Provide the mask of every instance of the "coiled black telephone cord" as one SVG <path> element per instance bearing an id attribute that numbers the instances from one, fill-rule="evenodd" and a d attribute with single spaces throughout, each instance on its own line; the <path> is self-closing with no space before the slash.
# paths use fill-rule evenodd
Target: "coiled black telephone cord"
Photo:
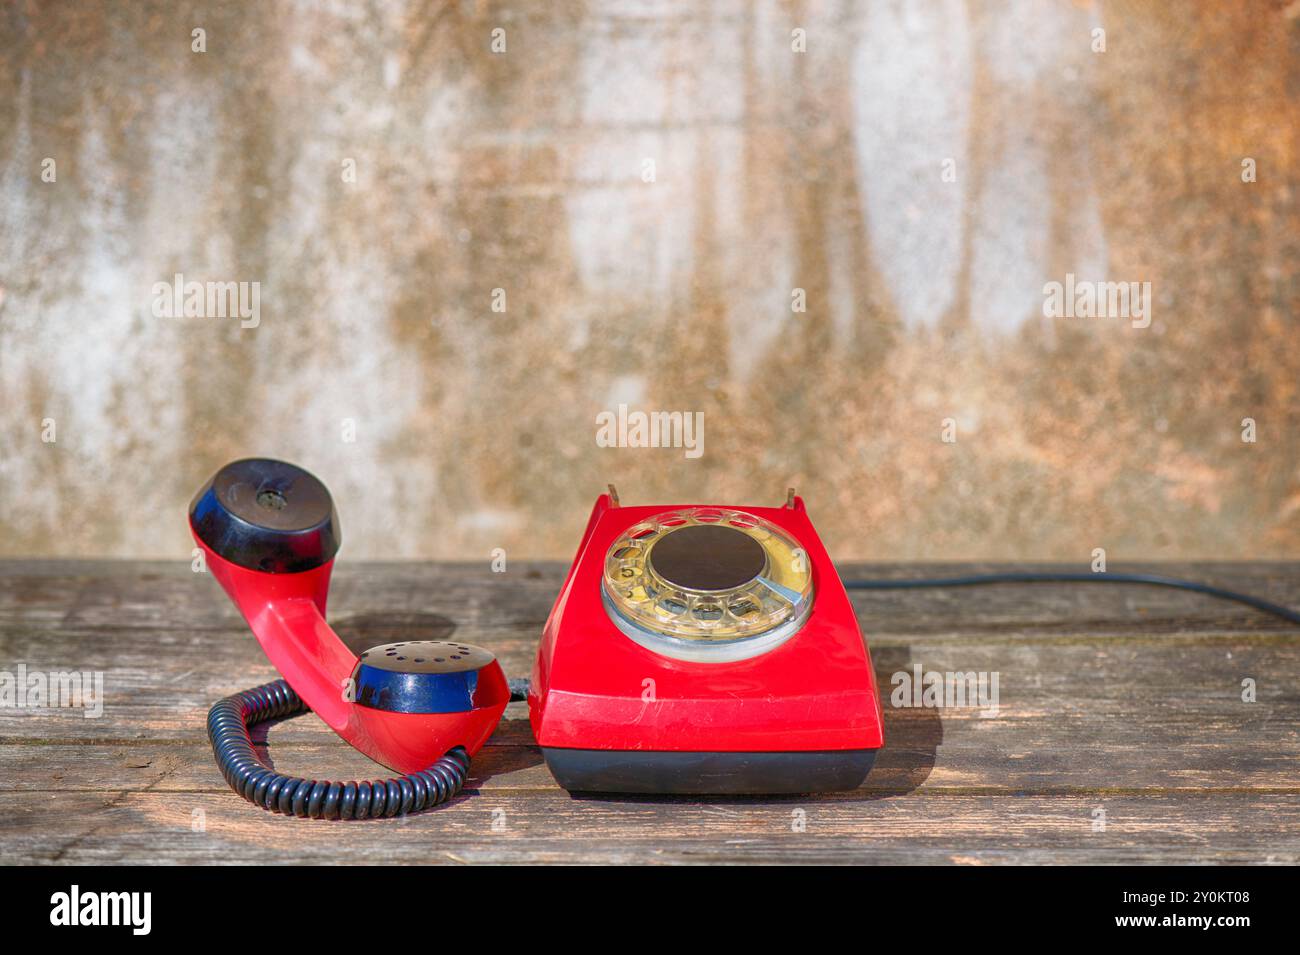
<path id="1" fill-rule="evenodd" d="M 333 819 L 364 819 L 370 817 L 391 817 L 430 808 L 444 802 L 460 792 L 467 778 L 470 759 L 464 747 L 455 747 L 423 771 L 378 781 L 342 782 L 303 779 L 278 773 L 257 755 L 250 734 L 250 726 L 307 711 L 307 707 L 286 681 L 282 679 L 221 699 L 209 709 L 207 728 L 218 767 L 232 788 L 248 801 L 275 812 L 302 817 Z"/>

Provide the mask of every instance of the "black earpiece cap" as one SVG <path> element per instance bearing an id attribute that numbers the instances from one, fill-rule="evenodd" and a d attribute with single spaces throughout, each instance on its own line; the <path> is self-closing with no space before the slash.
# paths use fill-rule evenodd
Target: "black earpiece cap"
<path id="1" fill-rule="evenodd" d="M 244 568 L 273 573 L 292 573 L 314 569 L 332 560 L 341 543 L 338 517 L 326 485 L 307 471 L 289 463 L 271 459 L 249 458 L 226 464 L 201 489 L 190 504 L 190 523 L 201 541 L 222 558 Z"/>

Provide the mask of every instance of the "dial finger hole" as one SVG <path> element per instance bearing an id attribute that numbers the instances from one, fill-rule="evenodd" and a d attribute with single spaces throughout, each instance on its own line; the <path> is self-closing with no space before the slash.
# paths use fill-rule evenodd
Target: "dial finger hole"
<path id="1" fill-rule="evenodd" d="M 723 608 L 721 604 L 710 602 L 701 602 L 692 609 L 692 617 L 699 622 L 709 624 L 715 624 L 723 619 Z"/>
<path id="2" fill-rule="evenodd" d="M 668 616 L 678 616 L 686 612 L 687 608 L 687 604 L 682 600 L 674 596 L 663 596 L 656 603 L 656 608 Z"/>

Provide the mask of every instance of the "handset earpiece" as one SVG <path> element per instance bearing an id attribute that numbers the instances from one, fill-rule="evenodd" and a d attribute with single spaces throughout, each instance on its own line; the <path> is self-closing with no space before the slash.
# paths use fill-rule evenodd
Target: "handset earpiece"
<path id="1" fill-rule="evenodd" d="M 266 654 L 286 679 L 230 697 L 215 705 L 209 715 L 209 731 L 220 768 L 237 792 L 267 808 L 299 815 L 352 818 L 408 812 L 444 801 L 463 786 L 469 760 L 493 732 L 511 696 L 503 672 L 491 652 L 454 641 L 408 641 L 369 648 L 357 657 L 325 621 L 329 580 L 340 541 L 339 522 L 329 492 L 317 478 L 292 464 L 268 459 L 244 459 L 224 466 L 199 490 L 190 507 L 190 527 L 210 570 L 244 616 Z M 334 783 L 283 776 L 259 761 L 246 728 L 249 724 L 299 711 L 305 704 L 361 753 L 408 776 L 376 783 Z"/>

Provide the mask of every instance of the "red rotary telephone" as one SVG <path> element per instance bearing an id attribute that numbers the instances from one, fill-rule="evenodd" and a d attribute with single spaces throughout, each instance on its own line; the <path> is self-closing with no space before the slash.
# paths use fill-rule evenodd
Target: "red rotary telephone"
<path id="1" fill-rule="evenodd" d="M 842 583 L 796 496 L 783 507 L 620 507 L 613 493 L 598 498 L 575 560 L 544 629 L 528 696 L 531 724 L 550 771 L 570 791 L 654 793 L 800 793 L 854 788 L 863 780 L 883 742 L 881 709 L 869 654 Z M 464 784 L 471 758 L 493 732 L 511 696 L 506 679 L 491 652 L 452 640 L 397 642 L 352 654 L 325 620 L 328 585 L 340 538 L 338 518 L 325 485 L 304 470 L 278 460 L 246 459 L 227 464 L 202 487 L 190 506 L 190 527 L 212 573 L 239 609 L 283 679 L 221 700 L 209 712 L 208 729 L 219 768 L 237 793 L 267 809 L 300 816 L 338 818 L 396 815 L 431 807 L 454 796 Z M 309 708 L 352 746 L 403 776 L 385 780 L 338 782 L 285 776 L 260 760 L 248 727 Z"/>
<path id="2" fill-rule="evenodd" d="M 799 793 L 851 789 L 861 784 L 883 742 L 881 709 L 869 652 L 842 584 L 799 499 L 791 495 L 785 507 L 620 507 L 613 495 L 602 495 L 595 505 L 579 551 L 543 632 L 529 694 L 531 726 L 552 774 L 566 790 L 668 793 Z"/>

